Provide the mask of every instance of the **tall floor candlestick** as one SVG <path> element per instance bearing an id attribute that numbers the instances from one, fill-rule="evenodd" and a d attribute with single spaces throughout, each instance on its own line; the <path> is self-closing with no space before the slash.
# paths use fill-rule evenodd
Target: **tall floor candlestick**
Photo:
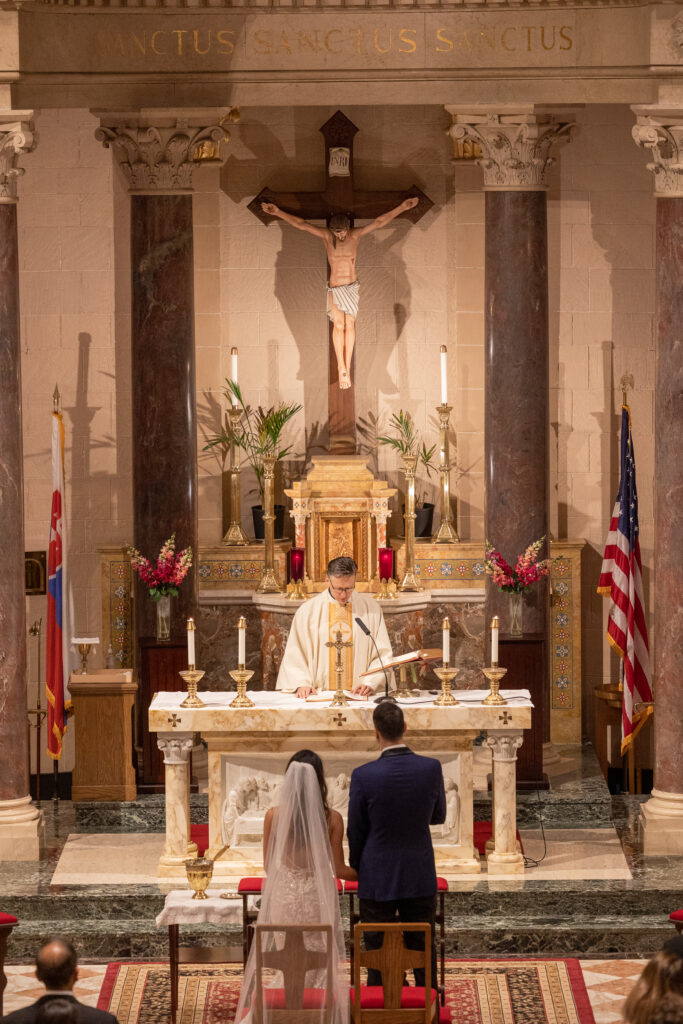
<path id="1" fill-rule="evenodd" d="M 244 546 L 250 543 L 249 539 L 241 526 L 241 505 L 239 451 L 237 444 L 233 441 L 230 446 L 230 514 L 231 518 L 229 527 L 223 539 L 223 544 Z M 228 412 L 231 430 L 231 436 L 234 437 L 242 414 L 241 409 L 233 404 Z"/>
<path id="2" fill-rule="evenodd" d="M 437 407 L 440 427 L 440 464 L 439 469 L 441 485 L 441 522 L 437 533 L 434 539 L 435 543 L 449 543 L 458 541 L 458 535 L 453 523 L 450 498 L 450 463 L 449 440 L 449 420 L 452 407 L 444 402 Z"/>
<path id="3" fill-rule="evenodd" d="M 415 475 L 418 455 L 403 454 L 402 459 L 404 464 L 406 483 L 406 497 L 404 518 L 405 526 L 405 537 L 404 568 L 403 577 L 398 589 L 403 592 L 418 592 L 421 588 L 415 573 L 415 521 L 416 517 L 415 510 Z"/>
<path id="4" fill-rule="evenodd" d="M 264 547 L 264 568 L 262 578 L 256 593 L 282 593 L 282 588 L 276 576 L 274 557 L 274 470 L 276 459 L 272 456 L 264 456 L 263 461 L 264 503 L 263 517 L 265 538 Z"/>

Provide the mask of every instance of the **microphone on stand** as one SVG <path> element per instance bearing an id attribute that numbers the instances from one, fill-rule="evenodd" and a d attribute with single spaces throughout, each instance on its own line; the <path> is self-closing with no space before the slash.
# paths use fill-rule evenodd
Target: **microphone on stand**
<path id="1" fill-rule="evenodd" d="M 385 680 L 385 694 L 375 698 L 374 703 L 378 704 L 385 701 L 390 701 L 396 703 L 395 698 L 389 695 L 388 675 L 383 663 L 378 647 L 369 627 L 363 621 L 360 617 L 355 617 L 355 622 L 366 636 L 370 637 L 377 653 L 384 676 Z"/>

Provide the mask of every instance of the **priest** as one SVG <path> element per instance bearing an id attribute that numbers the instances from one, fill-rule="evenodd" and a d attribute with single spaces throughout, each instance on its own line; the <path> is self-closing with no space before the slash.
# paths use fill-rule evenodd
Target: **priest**
<path id="1" fill-rule="evenodd" d="M 333 559 L 327 566 L 327 589 L 305 603 L 295 613 L 277 680 L 276 689 L 294 693 L 302 699 L 319 690 L 336 689 L 336 649 L 325 645 L 336 640 L 337 631 L 341 630 L 343 640 L 353 645 L 342 649 L 343 687 L 360 696 L 369 696 L 385 687 L 385 678 L 381 663 L 391 662 L 392 652 L 380 605 L 368 595 L 355 592 L 357 565 L 351 557 L 342 556 Z M 373 675 L 360 679 L 361 674 L 373 670 Z"/>

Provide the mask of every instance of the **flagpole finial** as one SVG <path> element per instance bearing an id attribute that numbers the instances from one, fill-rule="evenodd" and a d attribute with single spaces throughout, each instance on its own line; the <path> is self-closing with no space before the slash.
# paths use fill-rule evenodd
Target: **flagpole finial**
<path id="1" fill-rule="evenodd" d="M 622 405 L 625 406 L 628 404 L 627 399 L 627 391 L 634 388 L 634 376 L 630 373 L 624 373 L 621 378 L 620 384 L 622 391 Z"/>
<path id="2" fill-rule="evenodd" d="M 60 410 L 61 400 L 61 396 L 57 382 L 53 393 L 53 411 L 57 414 Z"/>

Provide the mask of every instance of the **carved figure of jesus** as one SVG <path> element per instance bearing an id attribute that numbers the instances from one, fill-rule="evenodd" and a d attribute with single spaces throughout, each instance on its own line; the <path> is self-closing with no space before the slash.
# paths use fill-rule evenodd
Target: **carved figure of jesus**
<path id="1" fill-rule="evenodd" d="M 401 214 L 417 206 L 419 198 L 411 197 L 362 228 L 351 228 L 349 217 L 343 214 L 335 214 L 330 218 L 329 227 L 318 227 L 300 217 L 286 213 L 273 203 L 264 202 L 260 205 L 266 214 L 280 218 L 299 230 L 307 232 L 321 239 L 325 248 L 330 269 L 327 293 L 328 316 L 333 326 L 333 343 L 338 365 L 339 385 L 342 390 L 351 387 L 350 367 L 355 341 L 355 325 L 359 304 L 359 286 L 356 276 L 356 261 L 359 243 L 362 237 L 385 226 Z"/>

